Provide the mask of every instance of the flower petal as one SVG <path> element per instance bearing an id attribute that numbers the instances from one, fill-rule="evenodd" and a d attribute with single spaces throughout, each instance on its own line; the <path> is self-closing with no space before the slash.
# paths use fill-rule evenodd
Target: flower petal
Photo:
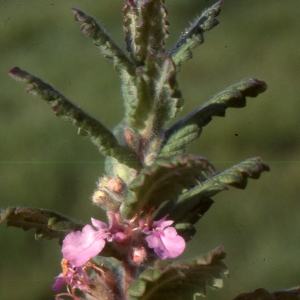
<path id="1" fill-rule="evenodd" d="M 161 240 L 158 232 L 156 233 L 154 233 L 146 237 L 146 241 L 147 241 L 149 247 L 154 249 L 155 253 L 160 257 L 162 258 L 157 252 L 157 251 L 159 252 L 160 247 L 161 249 L 165 247 L 164 246 Z"/>
<path id="2" fill-rule="evenodd" d="M 99 220 L 92 218 L 91 217 L 92 224 L 95 225 L 93 226 L 99 230 L 106 230 L 108 228 L 107 224 Z"/>
<path id="3" fill-rule="evenodd" d="M 162 220 L 155 222 L 153 222 L 153 227 L 155 227 L 153 228 L 158 227 L 163 230 L 164 229 L 169 226 L 173 224 L 175 222 L 171 220 L 166 221 L 162 219 Z"/>
<path id="4" fill-rule="evenodd" d="M 105 230 L 101 230 L 97 231 L 90 225 L 85 225 L 82 231 L 78 231 L 70 233 L 66 236 L 63 242 L 62 251 L 64 259 L 65 257 L 69 261 L 75 266 L 81 266 L 85 263 L 91 258 L 97 255 L 103 248 L 105 244 L 105 239 L 108 235 Z"/>
<path id="5" fill-rule="evenodd" d="M 163 230 L 159 228 L 154 229 L 152 234 L 145 238 L 149 247 L 154 249 L 154 252 L 162 259 L 170 258 L 174 258 L 180 255 L 184 251 L 185 247 L 185 242 L 183 238 L 177 234 L 176 229 L 172 227 L 168 227 Z"/>
<path id="6" fill-rule="evenodd" d="M 69 270 L 67 275 L 65 277 L 62 272 L 56 277 L 55 278 L 55 282 L 52 286 L 52 288 L 55 292 L 59 292 L 64 285 L 68 285 L 73 288 L 75 287 L 81 290 L 82 291 L 86 291 L 88 290 L 88 286 L 91 284 L 90 279 L 86 272 L 80 267 L 73 267 L 72 265 L 72 271 Z"/>
<path id="7" fill-rule="evenodd" d="M 65 283 L 65 279 L 62 274 L 62 273 L 55 278 L 55 282 L 52 286 L 52 288 L 55 292 L 59 292 L 64 285 Z"/>
<path id="8" fill-rule="evenodd" d="M 168 258 L 174 258 L 182 254 L 184 250 L 186 245 L 185 241 L 181 236 L 177 234 L 176 229 L 172 227 L 169 227 L 164 230 L 164 236 L 161 236 L 161 240 L 165 247 L 168 253 Z"/>

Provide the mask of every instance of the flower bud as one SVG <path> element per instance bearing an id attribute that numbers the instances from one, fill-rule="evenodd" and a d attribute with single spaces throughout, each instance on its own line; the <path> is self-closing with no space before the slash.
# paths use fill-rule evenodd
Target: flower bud
<path id="1" fill-rule="evenodd" d="M 140 265 L 142 265 L 147 258 L 147 252 L 145 248 L 146 247 L 134 247 L 132 251 L 132 260 L 135 264 Z"/>
<path id="2" fill-rule="evenodd" d="M 108 182 L 107 187 L 110 191 L 118 194 L 122 193 L 125 189 L 126 191 L 126 186 L 122 179 L 118 177 L 117 178 L 113 178 Z"/>
<path id="3" fill-rule="evenodd" d="M 106 211 L 116 211 L 118 210 L 121 203 L 115 199 L 111 198 L 108 192 L 101 190 L 96 190 L 93 195 L 92 198 L 92 202 L 97 205 L 99 206 Z"/>
<path id="4" fill-rule="evenodd" d="M 145 165 L 148 166 L 152 164 L 156 159 L 157 157 L 157 153 L 151 153 L 147 155 L 144 160 Z"/>
<path id="5" fill-rule="evenodd" d="M 137 135 L 132 128 L 128 127 L 125 127 L 124 130 L 124 137 L 127 145 L 130 149 L 135 150 L 138 148 L 138 140 Z"/>
<path id="6" fill-rule="evenodd" d="M 108 183 L 112 178 L 112 177 L 105 175 L 103 177 L 99 178 L 99 180 L 97 184 L 98 188 L 100 189 L 104 187 L 107 187 Z"/>

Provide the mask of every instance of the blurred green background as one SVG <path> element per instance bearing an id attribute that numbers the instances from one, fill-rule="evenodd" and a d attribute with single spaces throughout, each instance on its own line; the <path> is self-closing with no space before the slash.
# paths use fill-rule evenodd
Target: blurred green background
<path id="1" fill-rule="evenodd" d="M 225 119 L 216 117 L 204 130 L 199 140 L 189 147 L 188 152 L 204 156 L 213 162 L 219 171 L 250 157 L 261 156 L 271 167 L 271 173 L 264 173 L 258 181 L 250 180 L 245 191 L 233 189 L 215 196 L 215 203 L 198 225 L 198 233 L 188 245 L 184 257 L 191 257 L 222 245 L 228 254 L 226 262 L 230 270 L 230 279 L 225 279 L 224 289 L 218 291 L 208 290 L 207 299 L 231 299 L 240 293 L 262 287 L 272 291 L 300 285 L 299 192 L 298 180 L 300 175 L 299 154 L 300 142 L 299 123 L 300 105 L 299 2 L 294 0 L 254 0 L 250 1 L 226 0 L 217 27 L 205 34 L 205 43 L 193 51 L 194 58 L 183 65 L 179 78 L 186 104 L 179 118 L 220 91 L 244 78 L 253 77 L 265 80 L 269 87 L 266 93 L 248 101 L 245 109 L 228 109 Z M 110 62 L 102 58 L 98 50 L 79 30 L 80 24 L 73 20 L 70 7 L 77 7 L 98 18 L 116 40 L 124 47 L 121 10 L 124 1 L 118 0 L 79 1 L 75 0 L 30 0 L 24 1 L 0 0 L 0 198 L 2 209 L 12 205 L 38 207 L 54 210 L 88 224 L 90 217 L 103 218 L 102 212 L 91 204 L 90 198 L 98 177 L 103 173 L 103 158 L 89 141 L 76 135 L 76 128 L 56 118 L 44 102 L 24 93 L 25 85 L 13 81 L 7 74 L 10 68 L 18 66 L 42 78 L 111 128 L 122 118 L 123 108 L 118 78 Z M 0 299 L 45 300 L 54 298 L 51 288 L 54 278 L 60 271 L 61 252 L 57 241 L 42 243 L 35 241 L 33 231 L 25 232 L 16 228 L 6 228 L 3 223 L 0 227 Z M 168 48 L 174 44 L 183 30 L 202 10 L 216 2 L 209 0 L 167 0 L 171 33 L 167 44 Z"/>

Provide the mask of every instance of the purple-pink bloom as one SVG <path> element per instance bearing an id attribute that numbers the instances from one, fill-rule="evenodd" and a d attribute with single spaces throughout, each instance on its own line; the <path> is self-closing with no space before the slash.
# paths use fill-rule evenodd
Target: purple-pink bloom
<path id="1" fill-rule="evenodd" d="M 105 244 L 105 239 L 110 238 L 110 234 L 108 230 L 108 226 L 104 222 L 91 218 L 92 223 L 96 229 L 89 225 L 84 226 L 82 231 L 78 231 L 69 233 L 64 239 L 62 249 L 63 257 L 76 267 L 84 265 L 87 261 L 98 254 L 104 248 Z"/>
<path id="2" fill-rule="evenodd" d="M 182 237 L 178 235 L 176 229 L 170 226 L 174 221 L 165 221 L 165 217 L 159 221 L 153 222 L 151 231 L 148 227 L 143 231 L 149 236 L 145 237 L 149 247 L 154 249 L 154 252 L 162 259 L 170 258 L 174 258 L 180 255 L 184 250 L 186 245 L 185 241 Z"/>
<path id="3" fill-rule="evenodd" d="M 73 268 L 69 268 L 68 272 L 64 277 L 63 273 L 61 273 L 56 277 L 55 278 L 55 282 L 52 286 L 52 288 L 55 292 L 59 292 L 61 289 L 65 284 L 70 285 L 79 289 L 82 291 L 86 291 L 90 282 L 90 280 L 88 276 L 83 270 L 81 267 L 75 267 Z"/>
<path id="4" fill-rule="evenodd" d="M 69 281 L 70 283 L 70 278 L 68 277 L 64 277 L 62 273 L 61 273 L 56 277 L 55 278 L 55 282 L 52 286 L 52 288 L 55 292 L 59 292 L 65 283 Z"/>

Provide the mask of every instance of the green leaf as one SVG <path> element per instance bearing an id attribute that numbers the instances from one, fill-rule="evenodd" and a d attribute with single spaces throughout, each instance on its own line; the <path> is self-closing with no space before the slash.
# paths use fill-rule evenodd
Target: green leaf
<path id="1" fill-rule="evenodd" d="M 138 91 L 136 87 L 136 73 L 135 69 L 136 65 L 135 62 L 131 61 L 116 43 L 109 35 L 99 24 L 94 18 L 75 8 L 73 8 L 74 16 L 76 20 L 85 23 L 81 26 L 81 30 L 85 35 L 94 40 L 94 44 L 100 49 L 101 53 L 104 57 L 112 60 L 115 69 L 120 77 L 122 84 L 121 86 L 123 97 L 125 101 L 125 109 L 127 113 L 130 113 L 131 107 L 137 106 L 138 96 Z"/>
<path id="2" fill-rule="evenodd" d="M 196 205 L 194 210 L 187 215 L 184 219 L 179 222 L 177 222 L 174 224 L 178 234 L 184 238 L 186 242 L 190 241 L 194 236 L 196 233 L 196 228 L 192 225 L 199 221 L 210 208 L 214 202 L 211 198 L 207 198 L 199 199 L 198 197 L 197 201 L 197 205 Z M 173 220 L 172 215 L 168 217 Z"/>
<path id="3" fill-rule="evenodd" d="M 271 293 L 261 287 L 253 292 L 247 293 L 243 293 L 234 298 L 233 300 L 299 300 L 300 298 L 300 286 L 294 288 L 286 290 L 280 291 L 278 291 Z"/>
<path id="4" fill-rule="evenodd" d="M 0 222 L 7 221 L 7 226 L 12 226 L 21 228 L 26 231 L 30 229 L 36 229 L 35 238 L 38 240 L 49 240 L 55 238 L 59 238 L 60 244 L 63 239 L 69 232 L 81 230 L 84 225 L 76 222 L 68 218 L 53 211 L 35 208 L 21 207 L 10 207 L 6 209 L 0 210 Z"/>
<path id="5" fill-rule="evenodd" d="M 212 99 L 206 102 L 185 117 L 174 124 L 170 128 L 165 131 L 165 140 L 162 149 L 160 153 L 160 157 L 171 156 L 183 152 L 188 144 L 195 140 L 199 137 L 203 127 L 207 125 L 211 120 L 213 116 L 225 116 L 225 112 L 228 107 L 240 108 L 246 106 L 246 97 L 255 97 L 267 89 L 265 82 L 254 78 L 248 78 L 250 79 L 245 79 L 239 83 L 231 86 L 222 92 L 213 97 Z"/>
<path id="6" fill-rule="evenodd" d="M 203 12 L 200 17 L 195 20 L 190 27 L 184 31 L 184 33 L 177 44 L 176 44 L 174 48 L 168 51 L 177 67 L 179 67 L 184 62 L 192 58 L 192 52 L 191 50 L 202 44 L 204 42 L 204 38 L 203 33 L 210 30 L 217 25 L 218 25 L 219 21 L 215 18 L 220 14 L 222 3 L 223 5 L 223 0 L 221 0 Z"/>
<path id="7" fill-rule="evenodd" d="M 226 256 L 226 255 L 222 248 L 220 247 L 203 256 L 200 256 L 195 259 L 184 262 L 178 262 L 170 263 L 170 261 L 160 261 L 152 268 L 145 271 L 140 274 L 138 281 L 130 286 L 127 291 L 130 296 L 130 300 L 163 300 L 167 299 L 178 300 L 192 299 L 196 296 L 205 296 L 207 287 L 218 289 L 223 287 L 223 281 L 222 276 L 228 276 L 228 270 L 226 266 L 222 261 Z"/>
<path id="8" fill-rule="evenodd" d="M 228 186 L 232 186 L 243 189 L 246 187 L 248 178 L 258 179 L 263 171 L 269 171 L 269 167 L 265 164 L 262 161 L 259 157 L 248 159 L 222 172 L 212 175 L 210 178 L 181 195 L 173 207 L 171 211 L 168 212 L 169 216 L 169 219 L 174 221 L 174 224 L 185 224 L 187 231 L 181 230 L 181 234 L 189 236 L 189 231 L 192 227 L 191 226 L 197 222 L 209 208 L 213 202 L 210 198 L 220 192 L 228 189 Z M 188 223 L 190 227 L 187 226 Z"/>
<path id="9" fill-rule="evenodd" d="M 159 154 L 159 157 L 167 157 L 175 155 L 181 153 L 185 152 L 186 146 L 193 141 L 197 139 L 202 131 L 202 127 L 206 125 L 211 121 L 211 117 L 216 114 L 219 113 L 227 108 L 225 104 L 221 103 L 217 104 L 212 104 L 206 107 L 201 107 L 198 109 L 193 111 L 188 115 L 184 118 L 180 120 L 173 125 L 165 131 L 165 138 L 162 145 L 162 148 Z"/>
<path id="10" fill-rule="evenodd" d="M 77 127 L 88 134 L 91 140 L 98 148 L 101 154 L 105 156 L 111 156 L 115 158 L 120 162 L 132 168 L 136 168 L 136 163 L 135 154 L 127 148 L 118 144 L 117 140 L 111 131 L 110 131 L 98 120 L 90 116 L 78 107 L 57 91 L 50 85 L 44 82 L 40 79 L 24 71 L 17 67 L 15 67 L 9 71 L 9 75 L 14 79 L 29 84 L 26 89 L 26 92 L 30 93 L 46 101 L 50 105 L 52 110 L 55 114 L 57 116 Z"/>
<path id="11" fill-rule="evenodd" d="M 177 199 L 178 195 L 185 189 L 199 181 L 199 177 L 208 176 L 204 173 L 214 173 L 214 168 L 207 160 L 203 158 L 190 155 L 179 155 L 168 159 L 160 159 L 156 161 L 151 165 L 142 169 L 138 177 L 132 181 L 128 188 L 133 191 L 135 196 L 130 195 L 121 206 L 122 215 L 126 218 L 130 218 L 140 211 L 146 206 L 150 209 L 157 207 L 164 201 L 172 199 Z"/>
<path id="12" fill-rule="evenodd" d="M 176 72 L 176 68 L 172 60 L 169 56 L 164 54 L 160 54 L 160 55 L 156 57 L 156 67 L 158 76 L 156 76 L 154 83 L 155 99 L 154 120 L 153 122 L 156 129 L 155 132 L 160 132 L 161 130 L 170 119 L 175 117 L 178 111 L 182 108 L 184 103 L 181 92 L 178 88 L 177 76 Z"/>
<path id="13" fill-rule="evenodd" d="M 92 17 L 87 14 L 76 8 L 72 8 L 74 15 L 75 20 L 83 23 L 80 29 L 83 33 L 85 35 L 93 40 L 95 45 L 100 49 L 101 53 L 104 57 L 109 59 L 113 61 L 115 68 L 121 76 L 125 72 L 132 75 L 134 71 L 133 64 L 123 51 L 109 35 L 104 28 L 102 28 L 98 22 Z"/>
<path id="14" fill-rule="evenodd" d="M 123 9 L 124 20 L 123 21 L 127 49 L 133 58 L 134 56 L 139 65 L 143 65 L 147 55 L 155 55 L 161 52 L 164 52 L 164 43 L 168 33 L 167 28 L 168 24 L 165 19 L 167 15 L 166 9 L 162 0 L 150 0 L 146 1 L 127 1 Z"/>
<path id="15" fill-rule="evenodd" d="M 174 118 L 183 105 L 183 101 L 181 92 L 178 88 L 175 65 L 169 56 L 165 54 L 159 54 L 155 56 L 151 55 L 147 56 L 146 62 L 145 66 L 142 66 L 137 69 L 136 86 L 136 93 L 137 93 L 135 102 L 131 101 L 126 112 L 126 119 L 128 124 L 132 127 L 136 129 L 142 134 L 144 139 L 150 139 L 150 137 L 161 132 L 161 128 L 172 118 Z"/>
<path id="16" fill-rule="evenodd" d="M 126 49 L 130 53 L 133 58 L 136 51 L 135 39 L 137 31 L 137 26 L 139 19 L 139 12 L 137 8 L 136 3 L 133 1 L 126 1 L 122 11 L 123 15 L 123 28 L 125 36 L 126 48 Z"/>
<path id="17" fill-rule="evenodd" d="M 80 231 L 84 226 L 84 224 L 79 223 L 69 218 L 55 212 L 48 210 L 35 208 L 23 207 L 9 207 L 9 208 L 0 210 L 0 223 L 6 221 L 7 221 L 7 227 L 12 226 L 16 227 L 21 228 L 26 231 L 32 229 L 36 229 L 35 239 L 41 241 L 47 241 L 55 238 L 59 238 L 59 242 L 61 245 L 65 236 L 69 233 L 75 231 Z M 104 248 L 101 252 L 101 255 L 105 257 L 114 257 L 120 260 L 122 257 L 118 250 L 115 248 L 113 243 L 106 243 Z"/>
<path id="18" fill-rule="evenodd" d="M 116 43 L 94 18 L 86 14 L 79 9 L 73 8 L 75 20 L 85 23 L 81 27 L 81 31 L 89 38 L 93 39 L 95 45 L 100 49 L 101 53 L 104 57 L 112 60 L 115 68 L 121 78 L 122 84 L 122 92 L 125 104 L 126 115 L 130 116 L 126 121 L 130 124 L 130 118 L 135 108 L 140 106 L 138 101 L 141 99 L 145 99 L 145 95 L 141 95 L 141 87 L 147 88 L 147 86 L 140 83 L 136 75 L 136 61 L 131 61 Z M 142 111 L 148 112 L 149 108 Z"/>
<path id="19" fill-rule="evenodd" d="M 150 115 L 153 114 L 153 106 L 154 104 L 152 91 L 149 86 L 149 76 L 141 76 L 145 69 L 141 67 L 135 79 L 135 86 L 134 90 L 135 94 L 131 93 L 131 97 L 134 95 L 133 99 L 129 98 L 125 98 L 126 109 L 125 114 L 125 118 L 127 123 L 138 132 L 143 132 L 147 126 L 151 128 L 151 124 L 147 124 L 147 120 L 149 120 Z"/>
<path id="20" fill-rule="evenodd" d="M 163 55 L 164 49 L 164 42 L 167 35 L 167 22 L 165 18 L 167 14 L 163 1 L 159 0 L 150 0 L 146 1 L 127 1 L 123 9 L 123 25 L 127 49 L 130 52 L 130 56 L 135 63 L 135 74 L 122 82 L 122 90 L 125 101 L 125 119 L 127 124 L 139 132 L 144 139 L 148 139 L 156 134 L 160 129 L 160 123 L 175 115 L 177 111 L 182 105 L 181 94 L 177 89 L 176 80 L 170 80 L 173 76 L 170 71 L 166 74 L 165 68 L 169 69 L 170 64 L 174 70 L 173 63 L 169 56 Z M 163 86 L 164 94 L 160 93 Z M 168 78 L 163 77 L 167 75 Z M 160 122 L 158 125 L 157 120 Z"/>

